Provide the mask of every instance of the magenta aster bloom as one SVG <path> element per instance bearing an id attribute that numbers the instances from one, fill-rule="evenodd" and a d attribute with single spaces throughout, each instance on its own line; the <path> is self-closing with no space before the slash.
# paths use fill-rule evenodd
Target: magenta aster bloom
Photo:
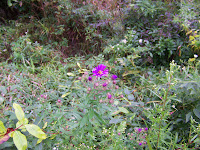
<path id="1" fill-rule="evenodd" d="M 106 76 L 108 74 L 108 70 L 109 69 L 105 70 L 106 66 L 102 64 L 99 65 L 93 69 L 92 74 L 93 72 L 93 76 L 102 77 L 102 76 Z"/>
<path id="2" fill-rule="evenodd" d="M 113 80 L 115 80 L 119 77 L 116 75 L 112 75 L 111 78 Z"/>
<path id="3" fill-rule="evenodd" d="M 141 132 L 143 130 L 140 128 L 139 127 L 138 132 Z"/>
<path id="4" fill-rule="evenodd" d="M 88 78 L 89 81 L 92 81 L 92 77 L 90 75 Z"/>
<path id="5" fill-rule="evenodd" d="M 107 93 L 107 98 L 110 99 L 112 98 L 112 95 L 109 93 Z"/>
<path id="6" fill-rule="evenodd" d="M 106 87 L 107 85 L 106 81 L 104 84 L 103 82 L 103 87 Z"/>

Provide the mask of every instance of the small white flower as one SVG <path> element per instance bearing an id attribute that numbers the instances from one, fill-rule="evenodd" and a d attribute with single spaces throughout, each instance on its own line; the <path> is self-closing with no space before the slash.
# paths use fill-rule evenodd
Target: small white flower
<path id="1" fill-rule="evenodd" d="M 145 43 L 149 43 L 149 41 L 148 40 L 144 40 Z"/>
<path id="2" fill-rule="evenodd" d="M 195 54 L 194 53 L 194 58 L 197 58 L 199 56 Z"/>
<path id="3" fill-rule="evenodd" d="M 140 38 L 139 43 L 142 44 L 143 40 L 141 39 Z"/>
<path id="4" fill-rule="evenodd" d="M 126 44 L 127 42 L 126 38 L 125 40 L 124 38 L 121 42 Z"/>
<path id="5" fill-rule="evenodd" d="M 114 46 L 110 47 L 113 49 L 114 49 Z"/>

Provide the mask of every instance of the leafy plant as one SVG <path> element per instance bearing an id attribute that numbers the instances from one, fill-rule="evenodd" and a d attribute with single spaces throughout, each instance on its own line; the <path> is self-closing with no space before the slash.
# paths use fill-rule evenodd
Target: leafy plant
<path id="1" fill-rule="evenodd" d="M 167 146 L 168 147 L 176 148 L 180 148 L 180 145 L 176 144 L 182 142 L 186 144 L 186 147 L 198 147 L 198 144 L 192 144 L 191 139 L 194 137 L 190 137 L 190 133 L 186 128 L 192 128 L 192 124 L 189 122 L 191 116 L 194 117 L 197 122 L 199 122 L 199 117 L 197 112 L 199 111 L 198 93 L 198 88 L 196 88 L 199 82 L 197 78 L 198 70 L 189 69 L 191 67 L 188 67 L 188 71 L 192 71 L 190 75 L 190 79 L 188 77 L 188 72 L 183 67 L 183 73 L 181 68 L 177 65 L 172 62 L 170 65 L 170 70 L 165 73 L 161 72 L 153 76 L 157 76 L 157 79 L 149 78 L 151 79 L 147 80 L 143 77 L 141 86 L 145 86 L 145 82 L 148 83 L 146 88 L 150 90 L 150 93 L 145 90 L 149 96 L 148 97 L 144 96 L 146 102 L 151 106 L 144 111 L 147 118 L 147 124 L 151 124 L 151 128 L 149 131 L 150 139 L 153 147 L 156 149 Z M 195 92 L 194 101 L 190 98 L 188 98 L 192 95 L 191 91 Z M 182 85 L 188 84 L 184 89 L 184 93 L 182 90 Z M 184 111 L 194 111 L 194 113 L 190 112 L 188 114 Z M 192 82 L 196 84 L 189 84 L 192 80 Z M 191 80 L 189 83 L 187 79 Z M 199 64 L 197 61 L 197 67 Z M 150 89 L 148 87 L 152 87 Z M 196 132 L 196 128 L 194 131 Z M 187 94 L 189 97 L 186 96 Z"/>
<path id="2" fill-rule="evenodd" d="M 27 33 L 26 35 L 19 37 L 19 38 L 16 42 L 12 42 L 11 45 L 12 46 L 11 49 L 13 52 L 11 59 L 16 62 L 21 63 L 26 66 L 31 66 L 34 68 L 35 66 L 39 66 L 43 63 L 50 61 L 52 56 L 52 51 L 51 53 L 50 49 L 46 49 L 45 47 L 40 45 L 38 42 L 32 43 L 32 42 L 29 37 L 30 37 Z"/>
<path id="3" fill-rule="evenodd" d="M 26 150 L 27 148 L 27 140 L 26 136 L 19 131 L 20 130 L 23 132 L 27 131 L 32 135 L 38 138 L 38 140 L 37 144 L 41 142 L 43 140 L 47 138 L 45 133 L 40 129 L 40 127 L 34 124 L 30 124 L 29 125 L 27 117 L 26 119 L 25 116 L 24 112 L 19 104 L 13 103 L 13 107 L 15 110 L 15 114 L 18 120 L 17 124 L 16 122 L 16 127 L 15 129 L 11 128 L 5 128 L 2 121 L 0 121 L 0 144 L 4 143 L 5 142 L 11 137 L 13 138 L 13 141 L 18 150 Z"/>

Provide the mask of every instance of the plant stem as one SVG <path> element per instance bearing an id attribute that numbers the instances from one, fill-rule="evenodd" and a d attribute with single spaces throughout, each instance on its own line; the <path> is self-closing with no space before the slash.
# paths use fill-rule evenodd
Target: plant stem
<path id="1" fill-rule="evenodd" d="M 158 146 L 160 137 L 161 123 L 161 122 L 163 118 L 163 114 L 161 112 L 161 117 L 159 125 L 159 130 L 157 142 L 156 150 L 158 149 Z M 167 100 L 168 96 L 167 98 L 170 88 L 171 83 L 170 85 L 171 80 L 170 80 L 169 84 L 168 82 L 169 86 L 167 92 L 165 96 L 165 99 L 163 103 L 163 108 L 162 112 L 164 112 L 165 108 L 165 104 Z M 171 77 L 169 78 L 171 79 Z"/>

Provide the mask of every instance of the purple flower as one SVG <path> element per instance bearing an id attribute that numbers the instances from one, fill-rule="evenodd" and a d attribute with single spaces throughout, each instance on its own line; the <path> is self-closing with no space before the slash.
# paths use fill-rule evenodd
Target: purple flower
<path id="1" fill-rule="evenodd" d="M 145 128 L 145 131 L 149 130 L 147 129 L 149 128 Z"/>
<path id="2" fill-rule="evenodd" d="M 108 69 L 105 70 L 106 66 L 103 64 L 101 64 L 99 65 L 93 69 L 92 74 L 93 72 L 93 76 L 102 77 L 102 76 L 106 76 L 108 73 Z"/>
<path id="3" fill-rule="evenodd" d="M 90 75 L 88 78 L 89 81 L 92 81 L 92 77 Z"/>
<path id="4" fill-rule="evenodd" d="M 140 141 L 139 145 L 141 146 L 142 144 Z"/>
<path id="5" fill-rule="evenodd" d="M 112 75 L 111 78 L 113 80 L 115 80 L 119 77 L 116 75 Z"/>
<path id="6" fill-rule="evenodd" d="M 143 130 L 140 128 L 138 128 L 138 132 L 141 132 Z"/>
<path id="7" fill-rule="evenodd" d="M 104 84 L 103 82 L 103 87 L 106 87 L 107 85 L 106 81 Z"/>
<path id="8" fill-rule="evenodd" d="M 108 100 L 109 99 L 113 98 L 111 97 L 113 96 L 109 93 L 107 93 Z"/>

